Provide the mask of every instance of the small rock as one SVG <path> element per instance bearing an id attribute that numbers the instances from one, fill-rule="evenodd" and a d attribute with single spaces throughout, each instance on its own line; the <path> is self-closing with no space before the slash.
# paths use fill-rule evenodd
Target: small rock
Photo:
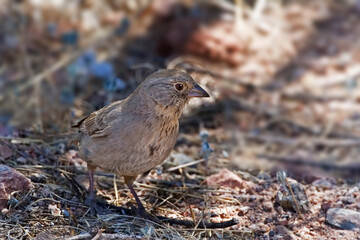
<path id="1" fill-rule="evenodd" d="M 28 160 L 23 157 L 18 157 L 16 160 L 16 162 L 23 164 L 26 164 L 27 161 Z"/>
<path id="2" fill-rule="evenodd" d="M 359 188 L 355 186 L 356 187 L 354 187 L 350 189 L 349 190 L 347 194 L 352 194 L 358 192 L 359 192 Z"/>
<path id="3" fill-rule="evenodd" d="M 7 203 L 9 194 L 10 194 L 15 191 L 20 191 L 30 189 L 31 185 L 31 181 L 22 174 L 19 172 L 5 165 L 0 165 L 0 210 L 6 208 Z"/>
<path id="4" fill-rule="evenodd" d="M 46 231 L 42 232 L 41 231 L 38 235 L 37 233 L 35 240 L 43 240 L 54 239 L 58 239 L 58 235 L 53 232 L 49 231 L 44 230 Z"/>
<path id="5" fill-rule="evenodd" d="M 57 146 L 57 152 L 61 154 L 61 155 L 65 153 L 65 144 L 63 143 L 59 143 Z"/>
<path id="6" fill-rule="evenodd" d="M 295 197 L 301 212 L 308 212 L 309 210 L 309 204 L 308 199 L 303 186 L 295 180 L 293 179 L 289 179 L 288 177 L 288 181 L 291 188 Z M 276 194 L 276 202 L 280 205 L 285 209 L 292 210 L 296 212 L 297 212 L 297 208 L 293 198 L 287 186 L 287 185 L 282 184 L 279 190 Z"/>
<path id="7" fill-rule="evenodd" d="M 348 230 L 352 230 L 356 228 L 360 228 L 360 212 L 354 211 L 354 210 L 339 208 L 332 208 L 327 211 L 326 216 L 326 221 L 327 223 L 340 228 Z"/>
<path id="8" fill-rule="evenodd" d="M 331 203 L 329 202 L 325 202 L 321 204 L 321 210 L 326 211 L 331 207 Z"/>
<path id="9" fill-rule="evenodd" d="M 256 176 L 260 179 L 266 180 L 271 179 L 271 177 L 269 173 L 265 172 L 258 172 L 260 173 Z"/>
<path id="10" fill-rule="evenodd" d="M 222 153 L 223 157 L 225 158 L 229 158 L 229 155 L 227 151 L 223 150 Z"/>
<path id="11" fill-rule="evenodd" d="M 30 179 L 32 182 L 41 183 L 46 183 L 46 176 L 44 174 L 34 173 L 33 173 L 31 177 L 30 175 Z"/>
<path id="12" fill-rule="evenodd" d="M 320 227 L 320 223 L 316 221 L 314 221 L 310 223 L 310 226 L 313 228 L 319 228 Z"/>
<path id="13" fill-rule="evenodd" d="M 289 220 L 285 219 L 281 219 L 277 222 L 279 225 L 288 226 L 289 224 Z"/>
<path id="14" fill-rule="evenodd" d="M 233 188 L 237 188 L 235 187 L 241 188 L 245 187 L 246 184 L 244 180 L 242 179 L 237 175 L 231 171 L 227 169 L 222 169 L 219 173 L 211 175 L 206 179 L 207 185 L 212 186 L 223 186 Z"/>
<path id="15" fill-rule="evenodd" d="M 289 230 L 289 229 L 282 225 L 279 225 L 275 226 L 275 228 L 277 235 L 281 236 L 284 240 L 293 240 L 297 239 L 294 233 Z"/>
<path id="16" fill-rule="evenodd" d="M 271 212 L 273 208 L 273 203 L 269 201 L 263 203 L 263 207 L 264 211 L 269 212 Z"/>
<path id="17" fill-rule="evenodd" d="M 355 198 L 350 196 L 344 196 L 346 197 L 342 197 L 341 200 L 344 204 L 351 204 L 355 202 Z"/>
<path id="18" fill-rule="evenodd" d="M 270 231 L 269 230 L 269 226 L 266 225 L 260 222 L 258 224 L 257 222 L 258 229 L 257 230 L 263 233 Z"/>
<path id="19" fill-rule="evenodd" d="M 173 156 L 175 159 L 175 160 L 178 165 L 187 164 L 185 163 L 193 162 L 194 160 L 193 158 L 185 154 L 181 153 L 175 153 L 177 154 L 173 154 Z"/>
<path id="20" fill-rule="evenodd" d="M 275 231 L 274 230 L 270 230 L 268 234 L 269 234 L 269 237 L 274 237 L 275 235 Z"/>
<path id="21" fill-rule="evenodd" d="M 13 152 L 8 146 L 4 145 L 0 145 L 0 156 L 4 158 L 5 159 L 6 159 L 12 156 L 13 154 Z"/>
<path id="22" fill-rule="evenodd" d="M 264 223 L 267 224 L 273 222 L 273 219 L 268 217 L 266 219 L 265 217 Z"/>
<path id="23" fill-rule="evenodd" d="M 255 189 L 255 191 L 259 193 L 263 191 L 263 188 L 260 186 L 256 186 Z"/>
<path id="24" fill-rule="evenodd" d="M 245 215 L 250 209 L 250 207 L 249 206 L 245 206 L 240 208 L 239 207 L 239 211 L 238 215 L 241 216 Z"/>
<path id="25" fill-rule="evenodd" d="M 9 212 L 9 209 L 5 208 L 4 207 L 1 211 L 1 213 L 5 215 L 6 214 Z"/>
<path id="26" fill-rule="evenodd" d="M 285 214 L 281 215 L 281 218 L 289 220 L 291 218 L 291 214 L 292 213 L 288 212 Z"/>
<path id="27" fill-rule="evenodd" d="M 80 158 L 79 157 L 77 153 L 78 152 L 74 150 L 70 150 L 66 152 L 65 157 L 68 162 L 70 165 L 74 165 L 79 169 L 86 168 L 86 162 Z"/>
<path id="28" fill-rule="evenodd" d="M 333 184 L 329 181 L 326 179 L 321 178 L 323 179 L 318 179 L 313 182 L 312 185 L 325 189 L 329 189 L 333 188 Z"/>
<path id="29" fill-rule="evenodd" d="M 275 210 L 280 214 L 284 213 L 284 211 L 282 207 L 281 206 L 277 206 Z"/>
<path id="30" fill-rule="evenodd" d="M 49 204 L 48 206 L 48 210 L 50 210 L 51 214 L 54 216 L 61 216 L 61 211 L 56 204 Z"/>

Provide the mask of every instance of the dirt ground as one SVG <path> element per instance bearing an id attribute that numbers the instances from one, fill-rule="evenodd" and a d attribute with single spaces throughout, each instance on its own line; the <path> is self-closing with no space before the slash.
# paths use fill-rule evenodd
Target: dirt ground
<path id="1" fill-rule="evenodd" d="M 95 1 L 80 1 L 76 4 L 54 5 L 45 1 L 25 1 L 13 2 L 4 0 L 0 12 L 0 143 L 0 163 L 19 172 L 29 180 L 18 181 L 20 188 L 10 191 L 18 182 L 10 178 L 8 183 L 0 173 L 0 204 L 3 208 L 0 214 L 0 239 L 254 239 L 360 239 L 360 164 L 359 160 L 360 130 L 360 88 L 358 81 L 360 74 L 360 1 L 264 1 L 227 1 L 134 1 L 130 3 L 115 1 L 100 4 Z M 136 217 L 136 202 L 122 180 L 100 169 L 96 170 L 96 197 L 102 210 L 94 215 L 84 203 L 89 185 L 86 163 L 77 156 L 77 149 L 65 136 L 71 124 L 83 116 L 113 101 L 127 97 L 147 75 L 161 68 L 174 68 L 186 71 L 209 92 L 211 98 L 191 101 L 180 120 L 180 133 L 174 150 L 167 160 L 135 183 L 135 188 L 147 210 L 163 223 L 156 223 Z"/>

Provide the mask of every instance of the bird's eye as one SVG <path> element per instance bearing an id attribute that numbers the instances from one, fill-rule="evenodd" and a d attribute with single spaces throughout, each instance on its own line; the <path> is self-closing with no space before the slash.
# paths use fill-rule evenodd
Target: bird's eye
<path id="1" fill-rule="evenodd" d="M 175 86 L 176 90 L 181 91 L 183 90 L 184 86 L 183 84 L 179 83 L 175 84 Z"/>

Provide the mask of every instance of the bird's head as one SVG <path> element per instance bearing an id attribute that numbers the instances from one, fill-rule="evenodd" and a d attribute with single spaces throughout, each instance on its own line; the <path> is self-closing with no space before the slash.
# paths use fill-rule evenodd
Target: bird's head
<path id="1" fill-rule="evenodd" d="M 167 109 L 172 109 L 176 108 L 182 111 L 189 99 L 197 97 L 209 97 L 209 94 L 194 81 L 191 76 L 181 71 L 170 69 L 164 69 L 156 72 L 147 77 L 141 85 L 141 91 L 158 104 Z"/>

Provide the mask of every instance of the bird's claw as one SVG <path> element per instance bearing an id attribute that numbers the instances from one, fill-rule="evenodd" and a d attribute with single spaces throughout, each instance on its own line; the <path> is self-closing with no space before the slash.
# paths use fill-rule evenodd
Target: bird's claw
<path id="1" fill-rule="evenodd" d="M 105 210 L 107 209 L 101 206 L 101 205 L 97 203 L 96 199 L 94 197 L 88 196 L 90 197 L 86 198 L 85 202 L 84 202 L 86 206 L 89 206 L 91 216 L 92 215 L 100 214 L 104 214 L 108 211 Z"/>
<path id="2" fill-rule="evenodd" d="M 137 208 L 137 215 L 144 219 L 145 219 L 149 220 L 158 224 L 162 224 L 162 223 L 156 216 L 149 213 L 144 209 L 146 208 L 142 208 L 141 207 Z"/>

